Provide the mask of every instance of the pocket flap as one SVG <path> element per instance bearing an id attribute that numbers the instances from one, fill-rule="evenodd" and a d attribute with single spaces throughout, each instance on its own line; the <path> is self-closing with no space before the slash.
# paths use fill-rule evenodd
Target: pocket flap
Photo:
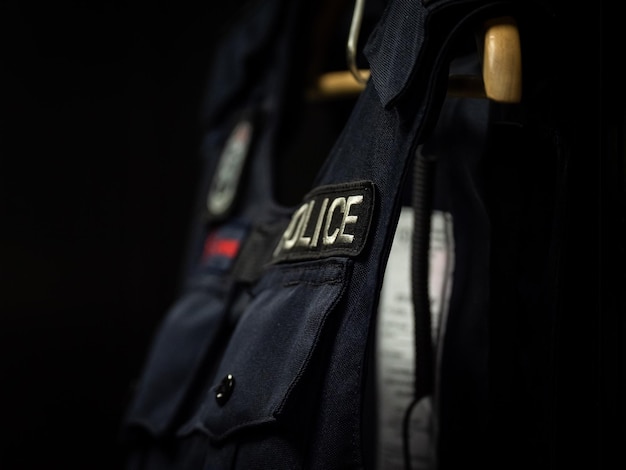
<path id="1" fill-rule="evenodd" d="M 201 425 L 213 439 L 220 440 L 239 430 L 253 425 L 276 421 L 281 415 L 295 387 L 308 371 L 313 354 L 319 343 L 324 324 L 343 294 L 350 259 L 329 258 L 324 260 L 272 267 L 264 276 L 255 292 L 255 296 L 240 319 L 224 354 L 216 376 L 216 383 L 210 388 L 201 413 Z"/>

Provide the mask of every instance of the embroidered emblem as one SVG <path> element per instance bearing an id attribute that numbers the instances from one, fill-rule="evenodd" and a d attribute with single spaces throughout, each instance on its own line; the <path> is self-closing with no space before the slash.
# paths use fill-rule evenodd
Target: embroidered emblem
<path id="1" fill-rule="evenodd" d="M 245 118 L 236 125 L 225 144 L 213 179 L 208 193 L 207 202 L 207 207 L 209 214 L 215 218 L 219 218 L 227 215 L 232 207 L 236 197 L 252 138 L 253 130 L 253 125 L 251 119 Z"/>

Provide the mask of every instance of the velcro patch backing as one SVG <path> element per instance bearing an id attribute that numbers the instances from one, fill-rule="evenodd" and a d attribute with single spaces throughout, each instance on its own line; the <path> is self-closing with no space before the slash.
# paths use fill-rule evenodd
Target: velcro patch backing
<path id="1" fill-rule="evenodd" d="M 310 260 L 332 256 L 357 256 L 365 246 L 374 208 L 374 184 L 370 181 L 360 181 L 334 185 L 322 186 L 315 189 L 306 196 L 302 205 L 297 209 L 274 250 L 272 262 L 280 262 L 290 260 Z"/>

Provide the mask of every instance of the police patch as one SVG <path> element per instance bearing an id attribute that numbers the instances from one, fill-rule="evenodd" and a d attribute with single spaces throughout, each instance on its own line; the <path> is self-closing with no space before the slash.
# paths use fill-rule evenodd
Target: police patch
<path id="1" fill-rule="evenodd" d="M 230 211 L 235 201 L 251 143 L 253 131 L 252 117 L 245 116 L 234 128 L 224 146 L 207 198 L 207 208 L 210 215 L 215 218 L 224 218 Z"/>
<path id="2" fill-rule="evenodd" d="M 304 198 L 305 202 L 296 210 L 273 253 L 273 261 L 278 262 L 290 260 L 308 260 L 340 255 L 353 257 L 358 255 L 365 245 L 371 221 L 374 204 L 374 184 L 370 181 L 360 181 L 343 184 L 322 186 L 315 189 Z"/>

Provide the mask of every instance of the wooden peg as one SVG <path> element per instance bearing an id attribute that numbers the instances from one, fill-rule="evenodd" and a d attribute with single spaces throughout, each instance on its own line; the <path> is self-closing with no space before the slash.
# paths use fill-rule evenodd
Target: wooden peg
<path id="1" fill-rule="evenodd" d="M 355 97 L 362 92 L 365 87 L 365 83 L 359 83 L 355 78 L 352 71 L 341 71 L 329 72 L 321 75 L 317 80 L 314 87 L 307 90 L 307 98 L 311 100 L 318 100 Z M 369 77 L 370 71 L 366 69 L 360 69 L 359 73 L 366 81 Z"/>
<path id="2" fill-rule="evenodd" d="M 516 103 L 521 101 L 522 89 L 522 67 L 520 38 L 517 25 L 513 17 L 501 17 L 489 20 L 485 24 L 484 45 L 482 70 L 486 97 L 495 101 L 506 103 Z"/>

